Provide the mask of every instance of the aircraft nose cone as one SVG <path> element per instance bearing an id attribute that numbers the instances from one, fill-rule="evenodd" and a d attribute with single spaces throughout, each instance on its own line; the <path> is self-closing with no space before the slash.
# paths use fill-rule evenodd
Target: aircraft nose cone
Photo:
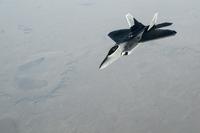
<path id="1" fill-rule="evenodd" d="M 105 66 L 104 65 L 100 65 L 99 70 L 101 70 L 105 68 Z"/>
<path id="2" fill-rule="evenodd" d="M 107 61 L 107 56 L 103 61 L 99 67 L 99 70 L 101 70 L 105 68 L 106 66 L 105 62 Z"/>
<path id="3" fill-rule="evenodd" d="M 100 64 L 99 70 L 101 70 L 107 67 L 105 66 L 107 65 L 103 64 L 101 66 Z"/>

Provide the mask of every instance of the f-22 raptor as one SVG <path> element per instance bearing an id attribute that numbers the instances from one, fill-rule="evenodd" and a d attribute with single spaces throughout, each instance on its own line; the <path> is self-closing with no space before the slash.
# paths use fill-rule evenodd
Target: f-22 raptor
<path id="1" fill-rule="evenodd" d="M 133 17 L 129 12 L 126 16 L 126 19 L 129 26 L 129 29 L 122 29 L 110 32 L 108 35 L 116 44 L 110 49 L 106 57 L 101 64 L 99 68 L 100 70 L 105 68 L 118 59 L 123 56 L 130 55 L 135 47 L 140 43 L 153 40 L 171 36 L 175 35 L 177 32 L 173 30 L 165 29 L 159 29 L 161 28 L 172 25 L 173 24 L 169 22 L 159 23 L 161 24 L 156 24 L 158 15 L 158 13 L 155 13 L 153 18 L 149 25 L 146 26 L 134 18 Z"/>

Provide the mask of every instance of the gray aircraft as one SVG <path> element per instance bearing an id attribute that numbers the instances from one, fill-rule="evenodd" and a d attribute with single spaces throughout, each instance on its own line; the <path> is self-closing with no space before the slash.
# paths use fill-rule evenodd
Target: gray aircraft
<path id="1" fill-rule="evenodd" d="M 108 35 L 116 44 L 110 49 L 106 57 L 101 64 L 99 68 L 100 69 L 106 68 L 109 65 L 118 59 L 123 56 L 130 55 L 134 48 L 135 47 L 140 43 L 153 40 L 162 38 L 172 36 L 176 34 L 176 31 L 167 29 L 159 29 L 161 28 L 172 25 L 172 23 L 166 22 L 158 24 L 156 24 L 158 13 L 155 13 L 155 14 L 150 24 L 151 25 L 146 26 L 141 23 L 134 18 L 133 17 L 129 12 L 126 16 L 126 19 L 128 23 L 129 27 L 129 29 L 122 29 L 110 32 Z"/>

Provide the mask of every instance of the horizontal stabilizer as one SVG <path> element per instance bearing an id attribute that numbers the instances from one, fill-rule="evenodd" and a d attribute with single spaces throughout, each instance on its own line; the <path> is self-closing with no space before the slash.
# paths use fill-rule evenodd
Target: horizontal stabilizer
<path id="1" fill-rule="evenodd" d="M 169 26 L 173 24 L 174 23 L 166 22 L 165 23 L 161 23 L 156 25 L 156 28 L 160 28 Z"/>
<path id="2" fill-rule="evenodd" d="M 134 18 L 134 25 L 137 26 L 144 26 L 144 25 Z"/>

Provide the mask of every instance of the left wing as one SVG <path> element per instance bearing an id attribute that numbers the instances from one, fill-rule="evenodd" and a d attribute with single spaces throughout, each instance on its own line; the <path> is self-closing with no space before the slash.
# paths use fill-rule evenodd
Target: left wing
<path id="1" fill-rule="evenodd" d="M 142 40 L 141 38 L 140 42 L 150 41 L 151 40 L 160 39 L 165 37 L 172 36 L 176 34 L 176 31 L 167 29 L 154 29 L 156 30 L 145 31 L 142 36 Z"/>

